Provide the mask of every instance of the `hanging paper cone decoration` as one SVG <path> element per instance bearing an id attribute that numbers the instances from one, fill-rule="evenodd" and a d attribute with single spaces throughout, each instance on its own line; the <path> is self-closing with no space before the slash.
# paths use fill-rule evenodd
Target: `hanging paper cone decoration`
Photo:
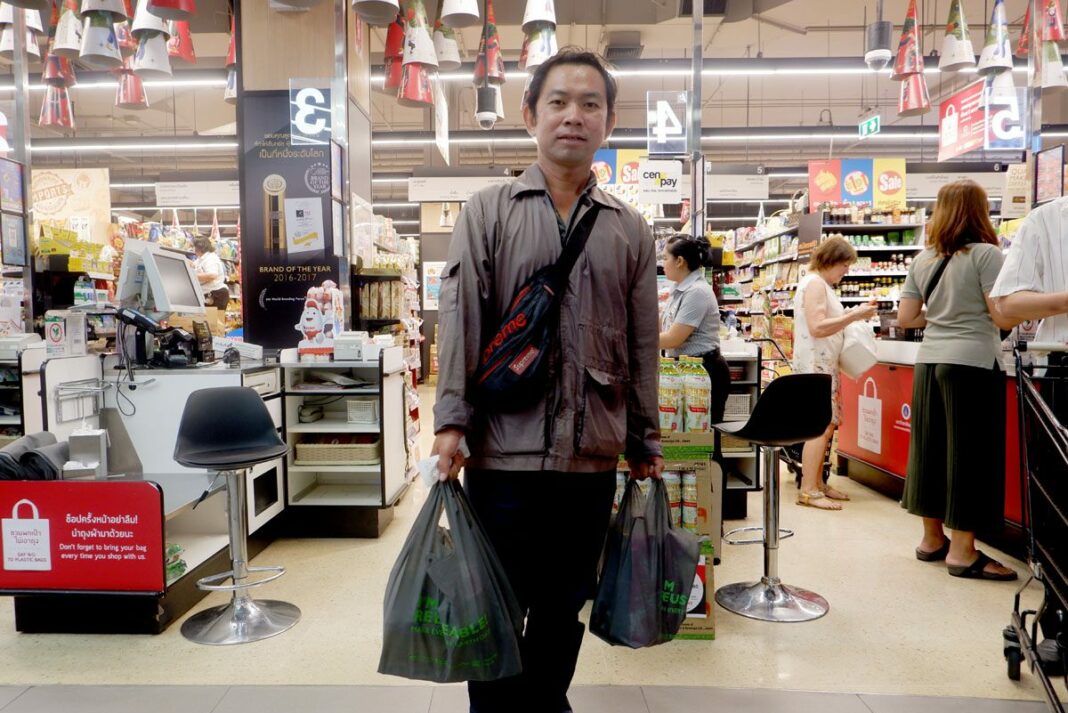
<path id="1" fill-rule="evenodd" d="M 53 127 L 71 130 L 75 128 L 72 106 L 67 87 L 49 85 L 46 89 L 38 123 L 41 127 Z"/>
<path id="2" fill-rule="evenodd" d="M 212 240 L 217 241 L 221 239 L 221 233 L 219 225 L 217 210 L 213 210 L 213 217 L 211 229 L 210 233 L 210 237 Z"/>
<path id="3" fill-rule="evenodd" d="M 44 69 L 42 73 L 42 80 L 45 84 L 70 87 L 77 83 L 71 62 L 69 59 L 53 54 L 49 54 L 45 61 Z"/>
<path id="4" fill-rule="evenodd" d="M 149 11 L 148 4 L 148 0 L 138 0 L 137 8 L 131 30 L 134 37 L 140 40 L 144 34 L 151 33 L 161 33 L 167 36 L 168 40 L 170 31 L 165 20 Z"/>
<path id="5" fill-rule="evenodd" d="M 462 63 L 454 30 L 443 25 L 440 20 L 436 22 L 433 37 L 433 42 L 439 70 L 448 71 L 459 69 Z"/>
<path id="6" fill-rule="evenodd" d="M 1060 5 L 1060 0 L 1046 0 L 1046 4 L 1045 15 L 1042 30 L 1042 39 L 1044 42 L 1053 41 L 1063 41 L 1066 37 L 1063 25 L 1063 20 Z"/>
<path id="7" fill-rule="evenodd" d="M 53 0 L 5 0 L 5 2 L 15 8 L 20 8 L 40 12 L 42 16 L 46 16 L 50 14 L 51 5 Z"/>
<path id="8" fill-rule="evenodd" d="M 894 68 L 891 77 L 892 81 L 901 81 L 909 75 L 924 72 L 924 63 L 919 43 L 921 29 L 918 23 L 916 0 L 911 0 L 903 27 Z"/>
<path id="9" fill-rule="evenodd" d="M 941 71 L 954 72 L 967 67 L 975 66 L 975 55 L 968 28 L 961 5 L 961 0 L 952 0 L 949 18 L 943 42 L 941 55 L 938 66 Z"/>
<path id="10" fill-rule="evenodd" d="M 441 11 L 440 18 L 443 24 L 452 28 L 462 28 L 476 25 L 480 19 L 478 0 L 444 0 Z"/>
<path id="11" fill-rule="evenodd" d="M 14 58 L 14 26 L 5 26 L 0 34 L 0 58 L 9 63 L 13 62 Z M 31 31 L 27 29 L 25 42 L 26 54 L 40 60 L 40 50 L 36 35 Z"/>
<path id="12" fill-rule="evenodd" d="M 398 95 L 398 103 L 403 106 L 414 107 L 420 107 L 433 106 L 433 90 L 431 82 L 431 76 L 433 69 L 421 63 L 411 63 L 403 65 L 402 75 Z"/>
<path id="13" fill-rule="evenodd" d="M 189 22 L 196 13 L 196 4 L 195 0 L 149 0 L 148 7 L 149 11 L 165 20 Z"/>
<path id="14" fill-rule="evenodd" d="M 353 0 L 352 6 L 354 11 L 361 20 L 373 26 L 384 26 L 389 24 L 400 11 L 398 0 Z"/>
<path id="15" fill-rule="evenodd" d="M 558 46 L 554 26 L 544 25 L 535 29 L 528 37 L 527 57 L 525 63 L 521 63 L 523 68 L 532 73 L 536 68 L 558 52 Z"/>
<path id="16" fill-rule="evenodd" d="M 980 75 L 990 74 L 1013 69 L 1012 55 L 1004 4 L 1004 0 L 995 0 L 995 3 L 986 35 L 985 43 L 979 61 L 977 70 Z"/>
<path id="17" fill-rule="evenodd" d="M 1048 41 L 1043 43 L 1043 57 L 1041 71 L 1042 92 L 1068 89 L 1068 78 L 1065 74 L 1059 47 L 1056 42 Z"/>
<path id="18" fill-rule="evenodd" d="M 390 58 L 401 59 L 404 53 L 405 25 L 402 15 L 398 14 L 388 28 L 384 49 L 384 58 Z"/>
<path id="19" fill-rule="evenodd" d="M 99 68 L 112 69 L 122 65 L 122 57 L 118 45 L 111 14 L 106 12 L 96 12 L 85 17 L 84 22 L 81 52 L 79 56 L 81 61 Z"/>
<path id="20" fill-rule="evenodd" d="M 1012 72 L 1003 72 L 987 76 L 980 105 L 985 107 L 992 103 L 997 104 L 1003 104 L 1009 101 L 1013 102 L 1017 100 L 1016 88 Z"/>
<path id="21" fill-rule="evenodd" d="M 498 121 L 504 121 L 505 115 L 503 105 L 503 91 L 501 85 L 492 85 L 495 95 L 495 102 L 494 100 L 495 111 Z"/>
<path id="22" fill-rule="evenodd" d="M 437 59 L 433 41 L 430 35 L 426 12 L 423 0 L 408 0 L 406 14 L 407 19 L 405 36 L 403 60 L 404 64 L 417 63 L 437 67 Z"/>
<path id="23" fill-rule="evenodd" d="M 117 41 L 121 54 L 125 57 L 129 57 L 136 53 L 138 42 L 130 30 L 129 22 L 114 23 L 114 25 Z"/>
<path id="24" fill-rule="evenodd" d="M 173 75 L 167 50 L 167 38 L 160 33 L 148 36 L 142 36 L 139 42 L 138 50 L 133 59 L 132 68 L 135 74 L 144 79 L 168 79 Z"/>
<path id="25" fill-rule="evenodd" d="M 403 63 L 401 58 L 385 58 L 385 74 L 383 88 L 387 93 L 396 93 L 400 86 L 403 70 Z"/>
<path id="26" fill-rule="evenodd" d="M 149 108 L 149 104 L 141 78 L 132 72 L 130 66 L 131 60 L 127 57 L 124 69 L 120 74 L 119 85 L 116 95 L 115 106 L 122 109 L 141 110 Z"/>
<path id="27" fill-rule="evenodd" d="M 917 116 L 928 112 L 931 107 L 928 89 L 923 73 L 909 75 L 901 84 L 901 92 L 899 102 L 899 116 L 904 117 Z"/>
<path id="28" fill-rule="evenodd" d="M 45 34 L 41 13 L 36 10 L 24 10 L 24 16 L 27 29 L 35 32 L 39 34 Z M 0 5 L 0 26 L 14 25 L 14 7 L 6 2 Z"/>
<path id="29" fill-rule="evenodd" d="M 83 23 L 77 12 L 77 0 L 64 0 L 60 9 L 59 21 L 56 27 L 55 36 L 52 41 L 51 52 L 67 59 L 78 59 L 81 51 Z"/>
<path id="30" fill-rule="evenodd" d="M 81 0 L 80 13 L 83 19 L 93 13 L 106 13 L 111 15 L 111 23 L 120 22 L 127 19 L 126 9 L 123 0 Z"/>
<path id="31" fill-rule="evenodd" d="M 539 23 L 547 23 L 552 24 L 555 28 L 556 22 L 556 18 L 554 4 L 554 0 L 527 0 L 522 26 L 524 33 L 530 33 Z"/>
<path id="32" fill-rule="evenodd" d="M 1021 57 L 1027 57 L 1030 51 L 1031 29 L 1031 4 L 1028 0 L 1023 24 L 1023 28 L 1015 50 L 1015 55 Z"/>
<path id="33" fill-rule="evenodd" d="M 228 73 L 227 80 L 227 84 L 224 93 L 224 101 L 230 104 L 237 104 L 237 73 L 236 68 L 231 68 Z"/>
<path id="34" fill-rule="evenodd" d="M 170 39 L 167 44 L 168 54 L 172 59 L 176 59 L 188 64 L 192 65 L 196 64 L 196 58 L 189 25 L 189 21 L 176 21 L 172 23 L 172 34 Z"/>
<path id="35" fill-rule="evenodd" d="M 236 38 L 235 21 L 232 16 L 231 21 L 230 39 L 226 61 L 226 67 L 233 67 L 237 65 L 236 52 Z"/>
<path id="36" fill-rule="evenodd" d="M 493 4 L 492 0 L 486 0 L 486 7 L 487 19 L 475 64 L 474 81 L 476 86 L 481 85 L 486 81 L 502 84 L 505 80 L 505 69 L 500 47 L 500 36 L 496 25 Z"/>

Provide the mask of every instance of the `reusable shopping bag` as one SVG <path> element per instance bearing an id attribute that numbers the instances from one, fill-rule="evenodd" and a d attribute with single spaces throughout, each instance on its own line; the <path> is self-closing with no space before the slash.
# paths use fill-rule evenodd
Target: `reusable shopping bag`
<path id="1" fill-rule="evenodd" d="M 674 639 L 685 618 L 699 559 L 699 543 L 696 536 L 684 530 L 672 527 L 668 495 L 663 480 L 653 478 L 648 496 L 642 494 L 637 481 L 630 479 L 627 484 L 617 517 L 610 528 L 606 541 L 601 576 L 591 614 L 590 631 L 611 644 L 639 648 L 657 645 Z"/>
<path id="2" fill-rule="evenodd" d="M 434 485 L 407 538 L 388 579 L 384 605 L 384 634 L 379 673 L 441 683 L 495 680 L 522 672 L 518 641 L 523 627 L 523 614 L 507 580 L 506 575 L 482 529 L 459 482 L 452 480 Z M 439 524 L 443 510 L 449 527 Z"/>

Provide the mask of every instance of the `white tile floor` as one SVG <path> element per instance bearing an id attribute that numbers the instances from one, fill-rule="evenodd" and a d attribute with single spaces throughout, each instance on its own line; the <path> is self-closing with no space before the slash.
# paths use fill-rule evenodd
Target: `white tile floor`
<path id="1" fill-rule="evenodd" d="M 682 701 L 725 695 L 731 702 L 726 710 L 761 710 L 751 697 L 772 695 L 775 690 L 670 692 L 655 687 L 704 686 L 724 689 L 774 689 L 842 694 L 905 694 L 914 696 L 1038 700 L 1042 694 L 1027 672 L 1018 684 L 1007 679 L 1001 650 L 1001 629 L 1008 621 L 1016 585 L 951 579 L 943 567 L 914 560 L 920 525 L 892 501 L 851 481 L 837 480 L 836 485 L 854 497 L 842 513 L 822 512 L 793 505 L 791 481 L 784 481 L 783 524 L 799 534 L 782 543 L 780 572 L 786 581 L 822 593 L 832 603 L 829 616 L 812 624 L 773 625 L 740 618 L 718 609 L 716 642 L 681 641 L 641 652 L 611 647 L 587 636 L 575 680 L 577 687 L 641 686 L 648 711 L 677 709 Z M 251 701 L 348 695 L 328 686 L 359 686 L 361 702 L 369 696 L 403 696 L 409 709 L 462 711 L 463 688 L 420 686 L 376 674 L 381 641 L 381 602 L 387 574 L 426 492 L 419 485 L 398 505 L 397 517 L 381 540 L 312 539 L 277 541 L 256 560 L 258 563 L 285 564 L 287 575 L 256 594 L 300 605 L 305 617 L 295 629 L 271 640 L 240 647 L 212 648 L 187 643 L 174 624 L 160 636 L 21 635 L 15 632 L 10 599 L 0 599 L 0 707 L 4 712 L 47 711 L 49 696 L 75 694 L 69 685 L 104 686 L 86 698 L 75 696 L 82 711 L 111 710 L 112 696 L 134 695 L 112 686 L 235 686 L 233 689 L 158 689 L 166 700 L 197 699 L 181 710 L 249 710 Z M 718 584 L 759 577 L 762 556 L 758 547 L 729 547 L 714 575 Z M 901 700 L 864 697 L 865 706 L 877 713 L 906 710 Z M 855 696 L 835 697 L 832 711 L 864 711 L 855 705 Z M 313 686 L 283 692 L 242 689 L 242 686 Z M 602 700 L 599 688 L 578 688 L 582 700 Z M 824 711 L 820 698 L 789 696 Z M 754 524 L 761 509 L 757 495 L 750 505 Z M 625 689 L 613 688 L 608 696 L 631 700 Z M 214 594 L 193 611 L 223 599 Z M 21 689 L 20 687 L 65 684 L 60 688 Z M 609 708 L 617 713 L 631 710 L 624 703 Z M 268 710 L 295 710 L 280 703 Z M 970 713 L 983 710 L 964 702 Z M 333 710 L 325 704 L 307 710 Z M 1003 558 L 1022 571 L 1022 563 Z"/>

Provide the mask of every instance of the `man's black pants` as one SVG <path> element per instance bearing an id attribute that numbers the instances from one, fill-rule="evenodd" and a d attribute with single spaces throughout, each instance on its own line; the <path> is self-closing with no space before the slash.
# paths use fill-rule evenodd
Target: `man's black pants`
<path id="1" fill-rule="evenodd" d="M 527 619 L 521 646 L 523 674 L 494 682 L 469 682 L 470 713 L 570 713 L 566 694 L 573 676 L 584 631 L 578 615 L 586 600 L 592 597 L 596 582 L 596 569 L 608 527 L 616 485 L 615 472 L 585 473 L 487 471 L 467 469 L 464 482 L 467 494 L 500 559 Z"/>

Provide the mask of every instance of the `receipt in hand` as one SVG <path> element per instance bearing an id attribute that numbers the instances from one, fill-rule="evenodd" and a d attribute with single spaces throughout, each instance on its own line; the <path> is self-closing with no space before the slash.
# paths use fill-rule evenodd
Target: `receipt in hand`
<path id="1" fill-rule="evenodd" d="M 416 466 L 419 472 L 428 488 L 433 486 L 440 478 L 440 473 L 438 469 L 438 455 L 433 455 L 417 462 Z M 470 457 L 470 451 L 467 445 L 465 438 L 461 438 L 459 445 L 459 451 L 463 454 L 465 458 Z"/>

